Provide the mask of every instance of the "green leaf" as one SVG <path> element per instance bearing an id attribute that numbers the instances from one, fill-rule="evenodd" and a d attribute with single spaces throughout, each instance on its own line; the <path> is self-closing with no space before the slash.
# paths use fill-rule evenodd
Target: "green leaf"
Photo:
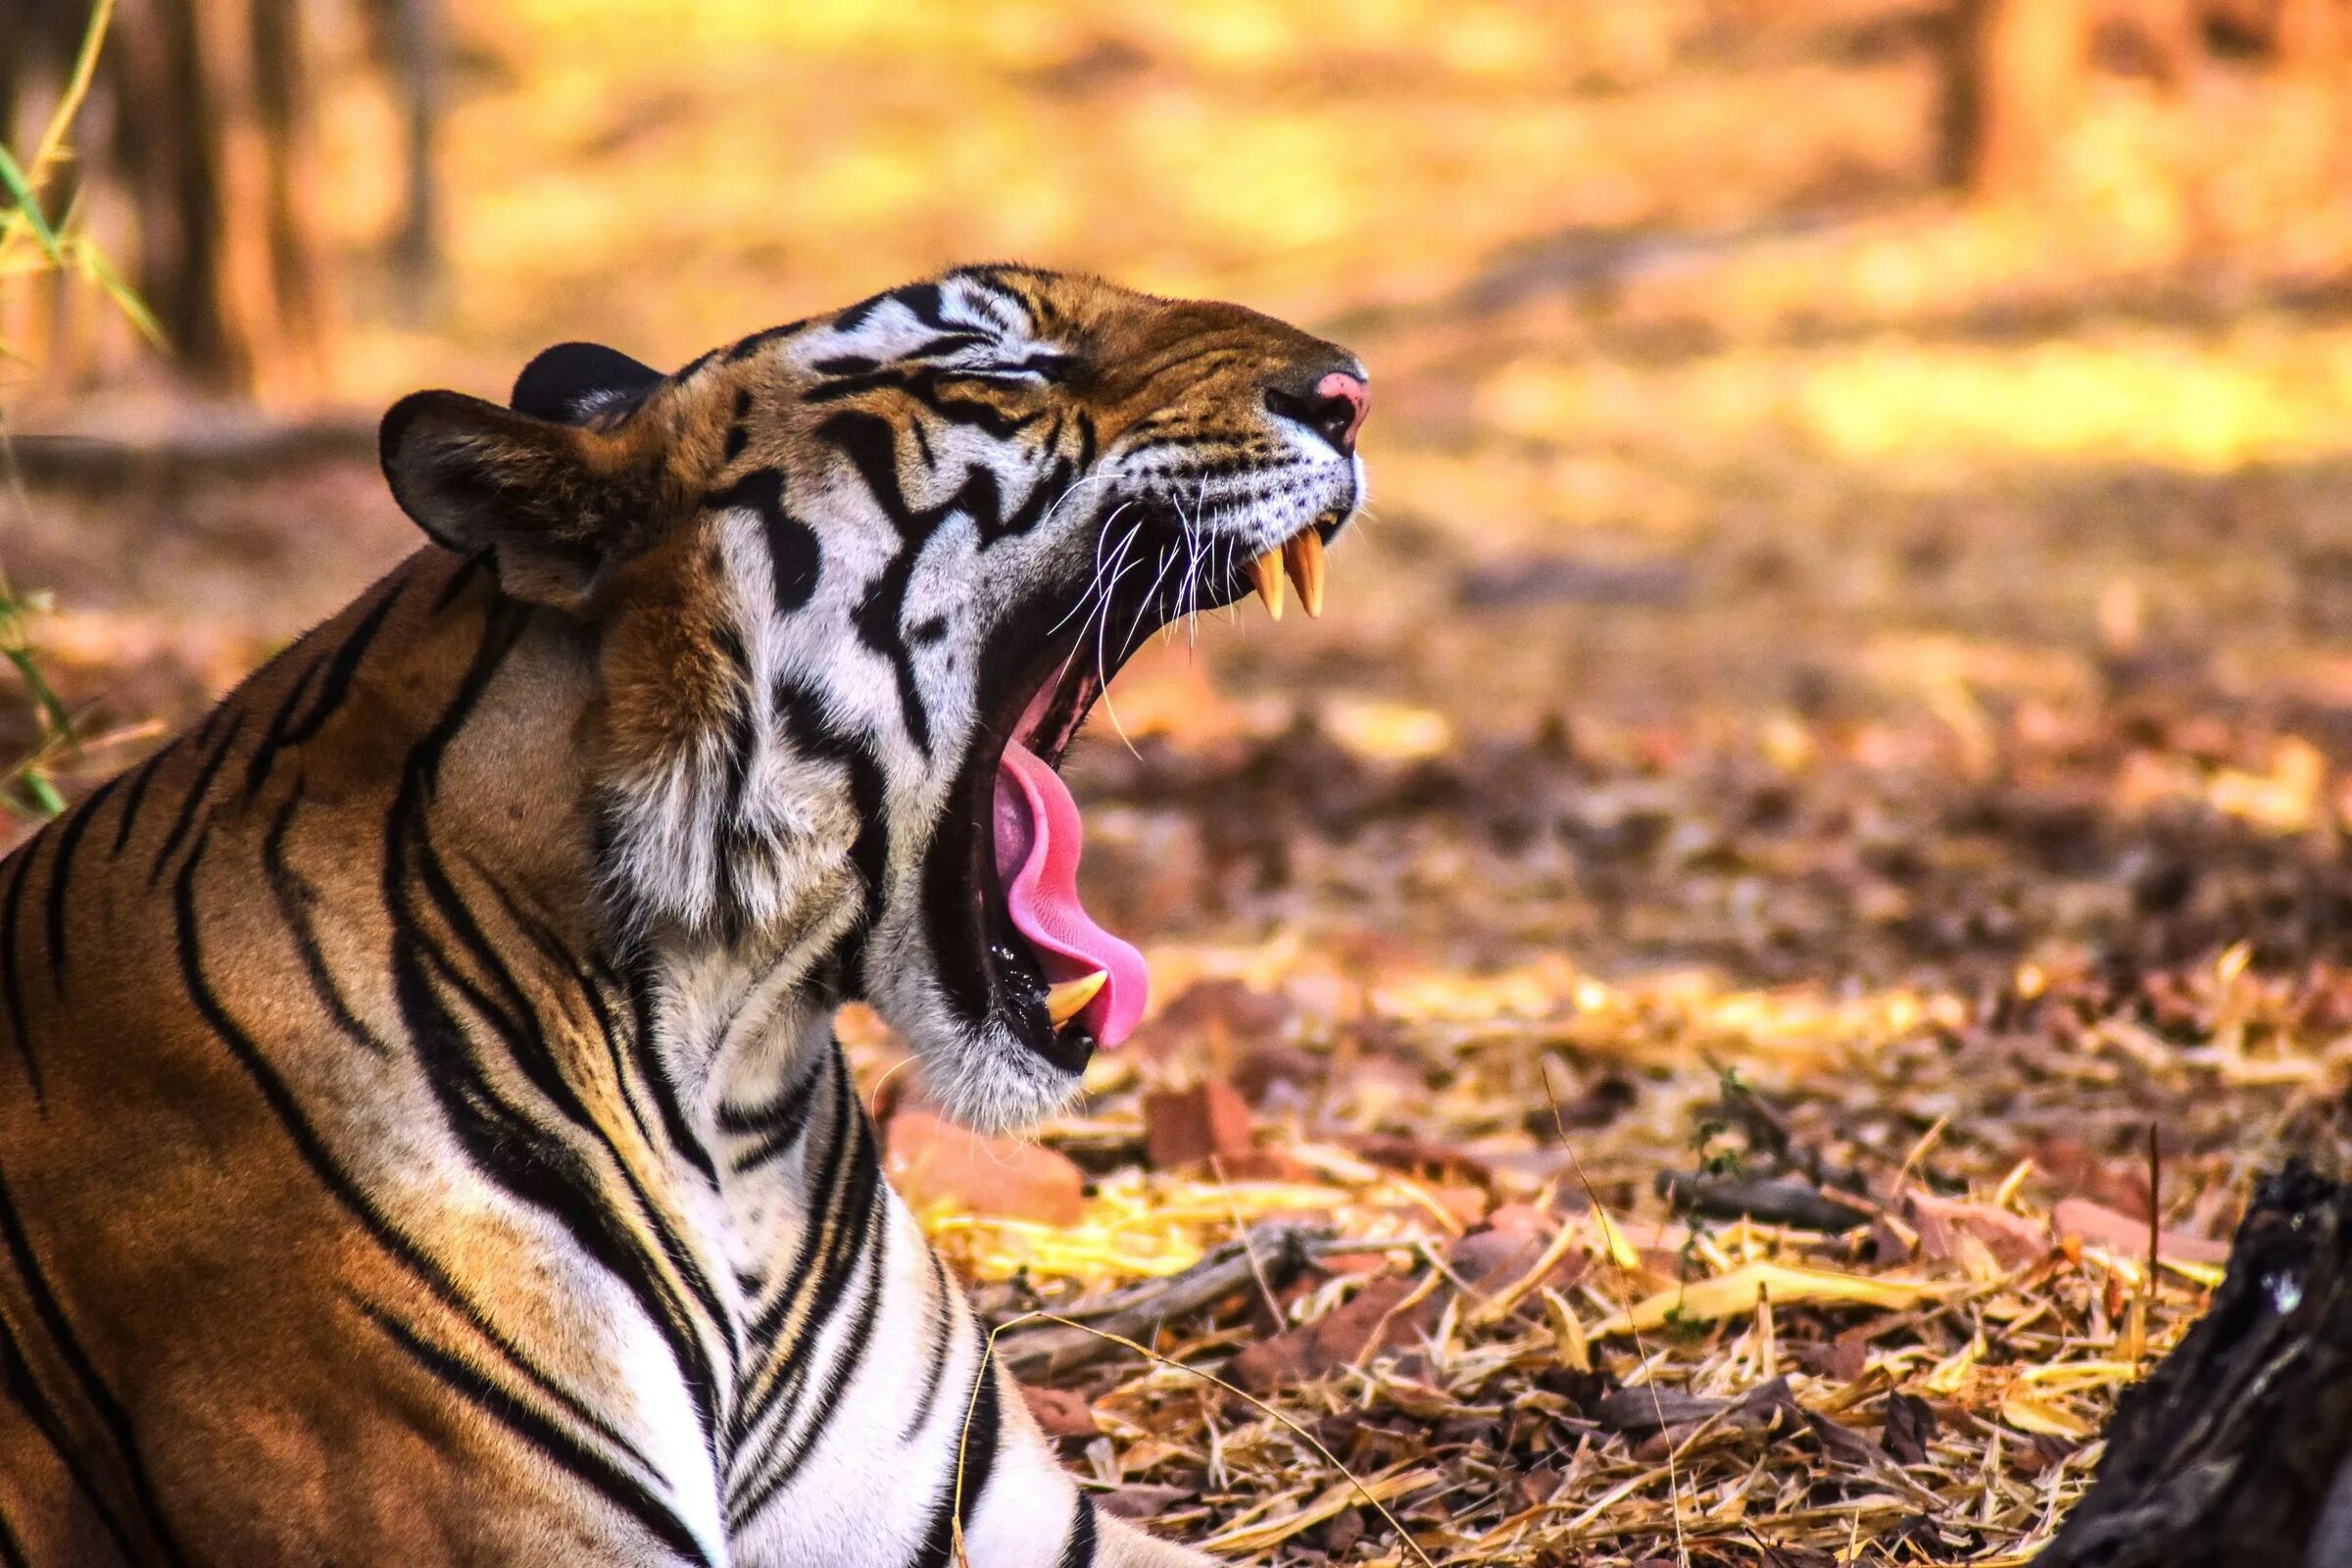
<path id="1" fill-rule="evenodd" d="M 76 248 L 82 271 L 110 297 L 118 308 L 151 345 L 159 349 L 169 347 L 162 327 L 133 288 L 123 279 L 95 246 L 83 245 Z"/>
<path id="2" fill-rule="evenodd" d="M 23 791 L 42 816 L 53 818 L 62 814 L 66 808 L 66 803 L 54 784 L 45 773 L 35 770 L 26 773 L 22 781 Z"/>
<path id="3" fill-rule="evenodd" d="M 54 265 L 64 268 L 66 260 L 59 237 L 41 212 L 37 198 L 24 171 L 4 146 L 0 146 L 0 188 L 5 188 Z"/>
<path id="4" fill-rule="evenodd" d="M 32 651 L 27 646 L 5 649 L 5 657 L 18 670 L 53 732 L 71 739 L 74 728 L 71 714 L 40 671 Z"/>

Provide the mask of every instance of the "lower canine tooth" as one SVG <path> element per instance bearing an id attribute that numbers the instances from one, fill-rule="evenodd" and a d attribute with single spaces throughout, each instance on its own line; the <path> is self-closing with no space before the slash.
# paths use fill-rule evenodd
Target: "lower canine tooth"
<path id="1" fill-rule="evenodd" d="M 1046 1006 L 1053 1027 L 1059 1029 L 1078 1016 L 1102 989 L 1108 978 L 1106 970 L 1099 969 L 1083 977 L 1054 984 L 1047 990 Z"/>
<path id="2" fill-rule="evenodd" d="M 1284 608 L 1284 574 L 1279 564 L 1283 551 L 1279 547 L 1266 552 L 1251 562 L 1248 569 L 1258 595 L 1274 620 L 1280 621 Z"/>
<path id="3" fill-rule="evenodd" d="M 1300 603 L 1310 617 L 1319 618 L 1323 607 L 1325 568 L 1325 555 L 1322 540 L 1314 528 L 1309 527 L 1288 541 L 1283 548 L 1284 566 L 1293 584 L 1297 587 Z"/>

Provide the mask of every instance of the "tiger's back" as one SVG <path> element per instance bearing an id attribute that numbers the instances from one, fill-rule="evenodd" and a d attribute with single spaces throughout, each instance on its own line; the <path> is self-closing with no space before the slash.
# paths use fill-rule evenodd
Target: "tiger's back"
<path id="1" fill-rule="evenodd" d="M 245 684 L 193 731 L 28 841 L 0 870 L 0 994 L 13 1071 L 0 1078 L 0 1313 L 12 1398 L 0 1406 L 0 1510 L 27 1562 L 430 1560 L 438 1521 L 496 1466 L 479 1422 L 422 1418 L 437 1402 L 410 1359 L 391 1352 L 391 1316 L 455 1337 L 484 1296 L 527 1319 L 561 1307 L 517 1300 L 533 1282 L 484 1277 L 476 1262 L 513 1240 L 450 1211 L 405 1145 L 432 1112 L 392 982 L 397 900 L 383 892 L 406 811 L 430 811 L 442 768 L 465 800 L 464 773 L 501 766 L 526 732 L 504 730 L 495 756 L 421 755 L 425 713 L 454 704 L 501 616 L 485 577 L 439 556 L 419 559 Z M 526 1530 L 506 1544 L 468 1538 L 452 1560 L 530 1560 Z M 220 1477 L 266 1473 L 296 1507 L 260 1506 Z M 565 759 L 552 749 L 537 760 L 536 777 L 564 780 Z M 557 986 L 507 952 L 513 983 Z M 591 1084 L 611 1067 L 580 1053 L 570 1066 Z M 566 853 L 558 833 L 541 846 L 552 871 Z M 563 817 L 524 808 L 512 826 Z"/>

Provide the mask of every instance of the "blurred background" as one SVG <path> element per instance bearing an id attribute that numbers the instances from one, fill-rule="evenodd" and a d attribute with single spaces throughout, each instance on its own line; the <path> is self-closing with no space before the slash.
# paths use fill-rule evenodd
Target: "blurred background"
<path id="1" fill-rule="evenodd" d="M 1349 344 L 1372 368 L 1371 507 L 1332 556 L 1329 614 L 1271 626 L 1255 606 L 1136 661 L 1069 765 L 1088 816 L 1088 901 L 1151 951 L 1162 1012 L 1034 1155 L 1084 1161 L 1053 1229 L 989 1217 L 1009 1153 L 956 1192 L 893 1168 L 966 1268 L 1014 1294 L 1173 1271 L 1257 1214 L 1307 1208 L 1350 1226 L 1456 1233 L 1510 1197 L 1580 1190 L 1657 1222 L 1631 1290 L 1690 1281 L 1707 1236 L 1668 1218 L 1651 1179 L 1676 1165 L 1778 1171 L 1898 1201 L 1908 1182 L 2041 1214 L 2072 1196 L 2211 1239 L 2276 1152 L 2352 1145 L 2352 0 L 123 0 L 78 92 L 88 0 L 0 0 L 0 138 L 20 178 L 0 216 L 0 725 L 1 845 L 127 763 L 417 544 L 375 472 L 374 417 L 395 395 L 435 384 L 499 398 L 537 348 L 592 337 L 658 365 L 958 262 L 1008 258 L 1249 303 Z M 1953 1541 L 2021 1552 L 2045 1536 L 2113 1389 L 2199 1304 L 2185 1289 L 2126 1319 L 2115 1281 L 2083 1264 L 2039 1348 L 1903 1318 L 1896 1370 L 1947 1411 Z M 1143 1084 L 1207 1076 L 1250 1102 L 1213 1190 L 1143 1170 Z M 1846 1318 L 1788 1316 L 1625 1376 L 1736 1394 Z M 1171 1519 L 1243 1518 L 1263 1496 L 1206 1487 L 1175 1449 L 1082 1439 L 1099 1480 L 1150 1478 Z M 1789 1514 L 1777 1562 L 1853 1562 L 1850 1518 Z M 1338 1505 L 1253 1540 L 1301 1563 L 1349 1552 Z M 1454 1490 L 1411 1514 L 1440 1534 L 1517 1505 Z M 1492 1437 L 1539 1478 L 1574 1434 Z M 2060 1395 L 2017 1367 L 2040 1353 L 2095 1358 Z M 1467 1487 L 1485 1496 L 1496 1460 L 1461 1430 Z M 895 1054 L 875 1024 L 848 1027 L 869 1073 Z M 1298 1487 L 1323 1462 L 1263 1429 Z M 2042 1479 L 1999 1493 L 2002 1445 Z M 1882 1266 L 1961 1267 L 1885 1243 Z"/>
<path id="2" fill-rule="evenodd" d="M 1948 787 L 2096 750 L 2078 807 L 2204 807 L 2258 837 L 2341 831 L 2352 704 L 2352 6 L 2341 0 L 1366 0 L 1344 13 L 1280 1 L 667 4 L 639 0 L 124 0 L 39 202 L 146 303 L 154 337 L 89 278 L 11 272 L 0 300 L 0 396 L 19 482 L 0 510 L 0 564 L 49 608 L 25 626 L 85 744 L 42 757 L 63 793 L 119 765 L 414 546 L 372 470 L 372 418 L 393 396 L 435 383 L 497 396 L 537 347 L 591 336 L 657 364 L 962 260 L 1012 258 L 1250 303 L 1348 342 L 1375 370 L 1371 514 L 1336 563 L 1335 612 L 1321 624 L 1247 627 L 1144 662 L 1122 688 L 1121 726 L 1231 773 L 1250 741 L 1303 725 L 1366 780 L 1221 827 L 1200 880 L 1144 897 L 1154 918 L 1296 916 L 1259 896 L 1311 875 L 1280 843 L 1300 808 L 1323 830 L 1527 793 L 1523 783 L 1398 784 L 1416 765 L 1460 770 L 1489 742 L 1527 765 L 1690 775 L 1703 758 L 1797 776 L 1836 762 Z M 1538 856 L 1530 930 L 1691 954 L 1690 931 L 1639 938 L 1591 904 L 1623 871 L 1707 872 L 1717 914 L 1698 953 L 1777 973 L 1758 867 L 1615 805 L 1606 823 Z M 29 156 L 68 82 L 91 8 L 64 0 L 0 4 L 0 132 Z M 1867 865 L 1806 930 L 1838 944 L 1947 915 Z M 0 744 L 39 749 L 57 715 L 23 707 Z"/>

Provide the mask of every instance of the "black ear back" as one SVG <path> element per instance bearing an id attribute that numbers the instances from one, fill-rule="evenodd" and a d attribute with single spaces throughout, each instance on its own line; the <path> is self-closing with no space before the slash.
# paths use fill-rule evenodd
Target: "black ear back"
<path id="1" fill-rule="evenodd" d="M 566 342 L 542 351 L 519 373 L 509 402 L 515 412 L 554 421 L 575 424 L 609 410 L 633 406 L 662 377 L 661 372 L 612 348 L 589 342 Z"/>
<path id="2" fill-rule="evenodd" d="M 380 431 L 381 460 L 395 499 L 437 544 L 462 555 L 491 550 L 501 587 L 513 598 L 586 613 L 604 564 L 637 547 L 660 519 L 659 450 L 651 431 L 612 430 L 543 418 L 451 391 L 425 391 L 404 398 L 387 413 Z"/>

